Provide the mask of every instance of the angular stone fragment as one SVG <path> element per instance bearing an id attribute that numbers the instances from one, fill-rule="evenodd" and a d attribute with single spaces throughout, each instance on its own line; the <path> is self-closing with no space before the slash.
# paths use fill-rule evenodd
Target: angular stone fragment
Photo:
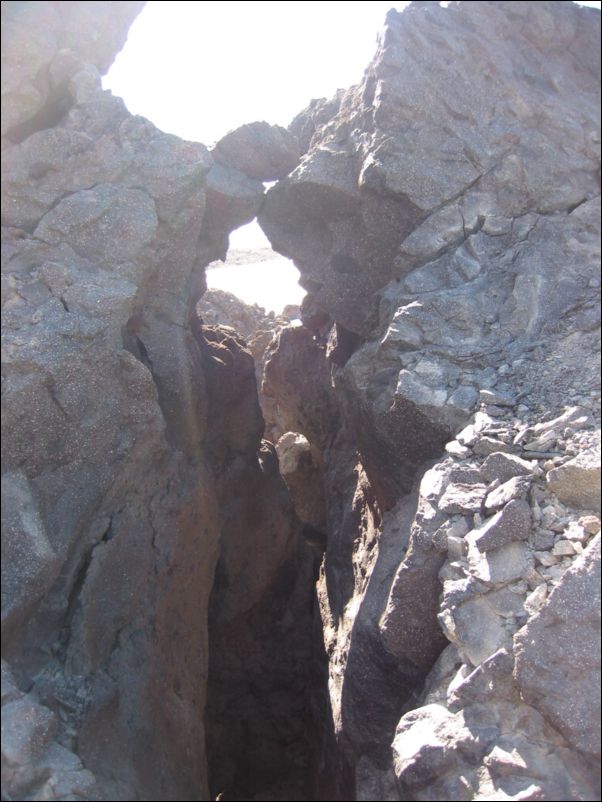
<path id="1" fill-rule="evenodd" d="M 406 370 L 401 370 L 399 374 L 396 390 L 396 394 L 404 397 L 418 405 L 430 405 L 438 407 L 442 406 L 447 401 L 447 392 L 444 388 L 431 386 L 431 384 L 421 380 L 416 374 Z"/>
<path id="2" fill-rule="evenodd" d="M 482 389 L 479 394 L 479 398 L 480 402 L 489 405 L 493 405 L 506 407 L 510 407 L 514 405 L 513 399 L 509 396 L 500 392 L 484 389 Z"/>
<path id="3" fill-rule="evenodd" d="M 507 504 L 513 499 L 524 498 L 530 489 L 531 481 L 527 477 L 521 476 L 516 476 L 505 482 L 487 495 L 485 502 L 485 509 L 490 512 Z"/>
<path id="4" fill-rule="evenodd" d="M 474 453 L 485 456 L 498 452 L 511 452 L 515 451 L 515 447 L 491 437 L 483 435 L 479 437 L 473 447 Z"/>
<path id="5" fill-rule="evenodd" d="M 503 624 L 503 620 L 488 599 L 488 594 L 483 595 L 476 595 L 450 608 L 444 607 L 439 616 L 439 621 L 448 639 L 455 644 L 462 656 L 473 666 L 477 666 L 500 648 L 509 646 L 510 639 Z"/>
<path id="6" fill-rule="evenodd" d="M 472 386 L 465 385 L 461 386 L 451 394 L 448 400 L 449 404 L 456 406 L 467 412 L 473 411 L 477 400 L 477 392 Z"/>
<path id="7" fill-rule="evenodd" d="M 470 449 L 460 443 L 456 439 L 446 444 L 445 448 L 446 452 L 457 458 L 462 459 L 468 457 L 471 453 Z"/>
<path id="8" fill-rule="evenodd" d="M 439 502 L 439 507 L 441 511 L 449 514 L 466 514 L 475 513 L 480 511 L 487 492 L 486 485 L 479 483 L 472 484 L 452 483 L 448 485 Z"/>
<path id="9" fill-rule="evenodd" d="M 2 755 L 3 765 L 8 767 L 9 774 L 23 768 L 37 760 L 49 745 L 56 732 L 58 721 L 56 715 L 48 709 L 36 703 L 28 695 L 4 705 L 2 709 Z"/>
<path id="10" fill-rule="evenodd" d="M 503 483 L 507 481 L 515 476 L 528 475 L 533 472 L 533 465 L 527 461 L 513 454 L 506 453 L 501 451 L 490 454 L 486 459 L 481 467 L 482 474 L 489 482 L 498 479 Z"/>
<path id="11" fill-rule="evenodd" d="M 479 551 L 483 552 L 498 548 L 512 541 L 526 540 L 529 535 L 531 527 L 531 512 L 529 504 L 525 500 L 516 499 L 509 502 L 504 508 L 489 519 L 479 528 L 474 530 L 467 535 L 467 539 L 476 546 Z"/>
<path id="12" fill-rule="evenodd" d="M 601 526 L 600 517 L 593 515 L 585 516 L 579 519 L 579 523 L 588 534 L 597 534 L 600 530 Z"/>
<path id="13" fill-rule="evenodd" d="M 555 437 L 560 436 L 568 425 L 577 430 L 589 427 L 593 424 L 593 418 L 590 411 L 582 407 L 576 406 L 566 407 L 565 413 L 549 421 L 533 426 L 531 430 L 538 438 L 549 434 Z"/>
<path id="14" fill-rule="evenodd" d="M 406 714 L 399 722 L 392 747 L 394 768 L 402 798 L 416 794 L 433 782 L 433 778 L 439 776 L 456 766 L 459 754 L 469 756 L 473 759 L 478 759 L 481 755 L 485 745 L 477 733 L 473 733 L 462 712 L 453 714 L 440 705 L 432 704 Z"/>
<path id="15" fill-rule="evenodd" d="M 522 542 L 512 542 L 486 553 L 482 553 L 469 542 L 469 549 L 468 556 L 471 573 L 476 579 L 493 586 L 502 586 L 518 579 L 533 566 L 533 557 L 526 544 Z"/>
<path id="16" fill-rule="evenodd" d="M 576 554 L 577 550 L 572 542 L 568 540 L 561 539 L 554 544 L 552 551 L 553 554 L 557 556 L 572 556 Z"/>
<path id="17" fill-rule="evenodd" d="M 532 590 L 525 600 L 525 609 L 530 616 L 531 616 L 538 612 L 543 606 L 547 597 L 547 585 L 543 583 Z"/>

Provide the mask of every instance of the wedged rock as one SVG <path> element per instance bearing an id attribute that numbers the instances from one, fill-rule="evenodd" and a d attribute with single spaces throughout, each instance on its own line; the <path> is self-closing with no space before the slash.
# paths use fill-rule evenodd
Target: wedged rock
<path id="1" fill-rule="evenodd" d="M 227 247 L 227 236 L 228 232 L 253 220 L 261 204 L 263 196 L 263 187 L 261 182 L 249 177 L 241 171 L 215 163 L 208 172 L 206 181 L 207 203 L 207 210 L 204 221 L 205 233 L 218 241 L 220 237 L 225 238 L 225 245 L 220 257 L 225 259 Z"/>
<path id="2" fill-rule="evenodd" d="M 301 432 L 320 453 L 329 447 L 337 430 L 337 407 L 327 365 L 320 348 L 306 328 L 290 326 L 282 329 L 267 351 L 262 392 L 265 400 L 272 405 L 271 419 L 276 423 L 278 436 L 288 431 Z M 311 395 L 307 391 L 308 384 L 311 388 Z"/>
<path id="3" fill-rule="evenodd" d="M 468 555 L 470 569 L 473 576 L 480 581 L 495 587 L 504 585 L 518 579 L 533 566 L 533 558 L 527 545 L 522 541 L 514 541 L 498 547 L 491 551 L 481 552 L 478 548 L 472 546 L 470 539 Z"/>
<path id="4" fill-rule="evenodd" d="M 301 521 L 306 524 L 317 533 L 321 533 L 325 538 L 326 526 L 326 504 L 324 495 L 323 480 L 316 455 L 312 453 L 312 449 L 308 441 L 304 436 L 294 432 L 286 432 L 276 443 L 280 471 L 291 493 L 296 512 Z"/>
<path id="5" fill-rule="evenodd" d="M 489 594 L 482 595 L 478 594 L 473 596 L 469 596 L 461 603 L 448 607 L 444 607 L 439 615 L 439 622 L 446 636 L 456 647 L 465 660 L 474 666 L 478 666 L 500 648 L 509 647 L 511 643 L 511 637 L 504 625 L 503 619 L 499 615 L 490 602 Z"/>
<path id="6" fill-rule="evenodd" d="M 392 745 L 394 766 L 399 792 L 403 798 L 421 799 L 420 792 L 433 782 L 433 778 L 443 776 L 455 768 L 464 758 L 477 762 L 487 752 L 487 743 L 492 735 L 491 727 L 477 731 L 465 720 L 463 712 L 451 713 L 443 706 L 432 704 L 406 714 L 399 722 Z M 459 798 L 469 790 L 459 776 L 446 790 L 448 798 Z"/>
<path id="7" fill-rule="evenodd" d="M 573 507 L 601 511 L 601 474 L 600 447 L 599 442 L 596 447 L 583 452 L 573 459 L 548 472 L 546 479 L 549 489 L 556 494 L 561 501 Z"/>
<path id="8" fill-rule="evenodd" d="M 440 588 L 438 573 L 443 561 L 440 554 L 423 550 L 415 543 L 394 578 L 385 610 L 379 626 L 386 649 L 404 663 L 408 662 L 419 669 L 424 670 L 431 667 L 444 645 L 437 626 L 438 592 Z"/>
<path id="9" fill-rule="evenodd" d="M 264 121 L 257 121 L 242 126 L 228 133 L 217 142 L 212 151 L 212 155 L 218 163 L 236 169 L 251 178 L 266 182 L 284 178 L 297 166 L 300 156 L 298 145 L 294 136 L 281 126 L 271 125 Z"/>
<path id="10" fill-rule="evenodd" d="M 515 678 L 523 699 L 542 713 L 567 740 L 574 747 L 584 753 L 600 756 L 600 704 L 599 689 L 601 664 L 600 651 L 600 535 L 592 543 L 565 574 L 540 611 L 516 635 L 514 648 L 516 655 Z"/>

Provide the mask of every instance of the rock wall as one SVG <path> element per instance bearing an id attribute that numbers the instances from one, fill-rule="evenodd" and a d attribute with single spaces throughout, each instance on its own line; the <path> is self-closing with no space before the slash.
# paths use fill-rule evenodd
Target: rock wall
<path id="1" fill-rule="evenodd" d="M 595 686 L 600 670 L 597 595 L 599 508 L 599 248 L 600 226 L 599 149 L 600 15 L 573 3 L 413 3 L 401 14 L 391 10 L 363 82 L 329 101 L 314 101 L 291 125 L 305 155 L 297 169 L 269 190 L 258 217 L 274 248 L 295 261 L 308 294 L 301 308 L 305 329 L 283 329 L 267 358 L 263 390 L 291 431 L 302 434 L 321 459 L 328 523 L 318 589 L 329 663 L 329 686 L 344 798 L 373 799 L 596 798 L 600 708 Z"/>
<path id="2" fill-rule="evenodd" d="M 264 197 L 262 182 L 228 164 L 229 147 L 217 162 L 204 146 L 162 133 L 146 120 L 129 115 L 122 101 L 101 89 L 100 76 L 122 44 L 141 3 L 3 3 L 3 158 L 2 191 L 3 414 L 2 447 L 3 795 L 11 799 L 208 799 L 207 728 L 214 786 L 228 794 L 259 793 L 292 767 L 311 785 L 313 755 L 311 677 L 320 671 L 320 644 L 314 639 L 314 555 L 303 539 L 272 448 L 261 445 L 263 430 L 251 355 L 231 331 L 202 325 L 195 308 L 204 287 L 204 266 L 226 253 L 228 232 L 254 217 Z M 280 151 L 293 137 L 263 124 L 258 153 L 281 178 Z M 246 740 L 258 742 L 237 774 L 227 768 Z M 280 721 L 289 721 L 286 760 L 278 737 Z M 207 684 L 211 687 L 211 707 L 206 714 Z"/>

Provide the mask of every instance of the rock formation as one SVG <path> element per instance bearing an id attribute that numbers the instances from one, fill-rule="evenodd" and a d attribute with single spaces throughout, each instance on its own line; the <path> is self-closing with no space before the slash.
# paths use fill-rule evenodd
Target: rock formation
<path id="1" fill-rule="evenodd" d="M 3 440 L 2 509 L 3 729 L 3 791 L 8 798 L 207 799 L 206 728 L 217 790 L 236 795 L 236 781 L 255 794 L 284 774 L 307 777 L 301 795 L 312 782 L 312 718 L 318 694 L 307 700 L 312 676 L 322 669 L 312 606 L 314 555 L 303 539 L 272 448 L 261 445 L 263 427 L 251 355 L 233 332 L 201 324 L 194 309 L 204 286 L 204 266 L 226 253 L 228 232 L 256 216 L 264 192 L 260 181 L 215 160 L 202 144 L 182 141 L 129 114 L 121 100 L 101 90 L 99 77 L 123 43 L 138 3 L 7 3 L 3 10 L 7 127 L 3 153 Z M 248 756 L 255 775 L 228 772 L 233 753 L 241 748 L 231 729 L 224 735 L 223 708 L 235 715 L 241 738 L 257 741 L 257 753 Z M 286 759 L 279 721 L 290 720 Z M 239 692 L 246 698 L 246 709 L 235 701 Z M 213 700 L 206 710 L 207 683 Z"/>
<path id="2" fill-rule="evenodd" d="M 2 276 L 3 327 L 2 606 L 3 798 L 12 799 L 484 799 L 598 799 L 599 758 L 600 597 L 599 162 L 600 14 L 571 3 L 413 3 L 402 13 L 391 11 L 361 85 L 310 105 L 286 130 L 257 122 L 231 132 L 212 149 L 162 133 L 100 87 L 100 81 L 143 3 L 3 3 Z M 295 260 L 307 292 L 300 326 L 266 319 L 217 295 L 203 299 L 205 266 L 226 255 L 229 232 L 257 216 L 274 249 Z M 262 181 L 281 179 L 264 195 Z"/>
<path id="3" fill-rule="evenodd" d="M 599 529 L 599 327 L 599 78 L 600 13 L 565 3 L 413 3 L 402 14 L 390 11 L 377 53 L 361 84 L 327 102 L 316 101 L 290 125 L 307 153 L 297 168 L 269 191 L 258 218 L 275 249 L 294 260 L 308 294 L 302 308 L 305 330 L 282 330 L 265 367 L 264 393 L 278 402 L 281 416 L 321 454 L 328 511 L 328 540 L 318 586 L 330 672 L 330 694 L 344 794 L 362 799 L 595 798 L 597 747 L 593 734 L 599 724 L 599 614 L 595 581 L 600 549 L 591 539 Z"/>

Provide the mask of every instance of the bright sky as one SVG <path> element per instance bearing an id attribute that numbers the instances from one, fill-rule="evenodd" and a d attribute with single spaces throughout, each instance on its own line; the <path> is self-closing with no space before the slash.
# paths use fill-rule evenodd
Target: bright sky
<path id="1" fill-rule="evenodd" d="M 364 71 L 375 52 L 376 37 L 390 8 L 404 9 L 408 2 L 369 0 L 282 2 L 192 2 L 188 0 L 156 0 L 149 2 L 130 28 L 128 40 L 102 84 L 124 99 L 131 113 L 143 115 L 164 131 L 210 145 L 234 127 L 259 119 L 286 126 L 313 98 L 326 97 L 361 80 Z M 239 248 L 269 245 L 256 223 L 234 232 L 230 246 Z M 583 4 L 600 7 L 600 1 Z"/>

